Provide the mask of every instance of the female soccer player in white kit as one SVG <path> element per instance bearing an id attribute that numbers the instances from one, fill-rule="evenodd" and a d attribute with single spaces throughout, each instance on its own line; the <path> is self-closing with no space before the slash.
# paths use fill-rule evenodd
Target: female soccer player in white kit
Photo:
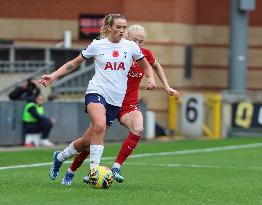
<path id="1" fill-rule="evenodd" d="M 118 119 L 120 123 L 128 128 L 130 132 L 124 141 L 115 161 L 111 169 L 115 180 L 120 183 L 124 182 L 124 178 L 120 172 L 120 168 L 136 147 L 138 143 L 141 138 L 143 130 L 143 117 L 138 105 L 138 96 L 139 86 L 144 75 L 142 68 L 140 68 L 138 64 L 134 62 L 129 72 L 128 76 L 127 89 L 124 100 L 118 114 Z M 179 92 L 176 90 L 170 87 L 162 67 L 157 61 L 150 50 L 143 47 L 146 37 L 146 32 L 144 28 L 140 25 L 132 25 L 127 28 L 126 35 L 127 39 L 135 42 L 140 48 L 145 57 L 156 73 L 159 78 L 162 82 L 164 86 L 166 93 L 170 95 L 174 95 L 177 100 L 179 97 Z M 71 185 L 74 175 L 76 171 L 82 164 L 89 154 L 89 150 L 87 149 L 76 156 L 70 167 L 67 171 L 62 181 L 62 185 Z M 90 177 L 86 176 L 83 178 L 84 182 L 89 183 L 89 178 Z"/>
<path id="2" fill-rule="evenodd" d="M 86 49 L 82 51 L 80 55 L 74 59 L 66 63 L 56 71 L 48 75 L 43 75 L 39 81 L 43 86 L 47 86 L 60 77 L 78 68 L 81 63 L 87 58 L 94 57 L 95 65 L 95 74 L 89 82 L 86 93 L 85 99 L 86 109 L 90 116 L 91 120 L 91 124 L 85 133 L 92 133 L 88 136 L 86 135 L 74 141 L 62 151 L 58 151 L 54 152 L 54 161 L 52 166 L 50 169 L 50 178 L 53 180 L 57 178 L 61 166 L 64 161 L 74 156 L 84 150 L 90 145 L 90 169 L 91 169 L 99 165 L 104 147 L 103 142 L 106 129 L 116 118 L 125 96 L 127 84 L 127 75 L 134 59 L 136 60 L 143 69 L 148 80 L 148 89 L 152 89 L 156 86 L 152 70 L 150 66 L 144 57 L 136 43 L 123 39 L 123 37 L 127 24 L 125 17 L 119 14 L 109 14 L 104 18 L 103 25 L 101 29 L 101 40 L 94 40 Z"/>

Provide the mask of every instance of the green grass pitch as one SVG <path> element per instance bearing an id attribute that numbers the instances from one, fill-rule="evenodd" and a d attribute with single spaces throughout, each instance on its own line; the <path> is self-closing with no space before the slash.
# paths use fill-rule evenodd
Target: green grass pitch
<path id="1" fill-rule="evenodd" d="M 61 180 L 70 163 L 64 163 L 57 180 L 53 181 L 49 179 L 48 172 L 52 159 L 53 149 L 38 149 L 0 151 L 0 205 L 7 205 L 15 204 L 38 205 L 44 204 L 53 205 L 75 205 L 79 204 L 90 205 L 112 204 L 117 205 L 192 205 L 225 205 L 247 205 L 252 204 L 257 205 L 262 204 L 262 138 L 235 138 L 215 141 L 207 140 L 156 141 L 148 142 L 141 142 L 138 147 L 122 168 L 122 173 L 125 178 L 124 183 L 120 184 L 114 181 L 109 190 L 97 190 L 82 182 L 82 177 L 87 174 L 89 165 L 87 161 L 77 172 L 71 187 L 61 186 Z M 108 143 L 105 148 L 101 165 L 111 166 L 121 145 Z"/>

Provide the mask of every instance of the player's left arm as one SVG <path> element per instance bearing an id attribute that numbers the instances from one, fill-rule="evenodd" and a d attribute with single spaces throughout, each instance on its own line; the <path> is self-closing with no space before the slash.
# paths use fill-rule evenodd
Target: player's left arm
<path id="1" fill-rule="evenodd" d="M 170 87 L 170 86 L 168 82 L 165 74 L 161 65 L 156 61 L 155 62 L 155 63 L 151 65 L 158 77 L 161 81 L 163 83 L 165 91 L 170 95 L 174 95 L 176 99 L 179 99 L 179 92 L 176 90 Z"/>

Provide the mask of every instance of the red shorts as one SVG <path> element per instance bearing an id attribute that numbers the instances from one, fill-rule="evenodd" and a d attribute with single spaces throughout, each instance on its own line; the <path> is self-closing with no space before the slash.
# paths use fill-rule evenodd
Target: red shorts
<path id="1" fill-rule="evenodd" d="M 117 117 L 120 122 L 121 117 L 127 113 L 137 110 L 137 111 L 141 111 L 140 110 L 138 106 L 138 104 L 131 104 L 127 105 L 125 107 L 125 105 L 120 108 L 119 112 Z"/>

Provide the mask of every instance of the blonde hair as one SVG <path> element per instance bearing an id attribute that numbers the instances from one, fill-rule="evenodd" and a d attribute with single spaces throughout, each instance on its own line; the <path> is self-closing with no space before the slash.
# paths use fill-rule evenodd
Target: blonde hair
<path id="1" fill-rule="evenodd" d="M 127 30 L 127 35 L 132 34 L 130 33 L 138 32 L 143 34 L 146 39 L 146 32 L 144 27 L 140 25 L 132 25 L 128 27 Z"/>
<path id="2" fill-rule="evenodd" d="M 125 19 L 125 17 L 123 15 L 119 14 L 109 14 L 105 16 L 103 20 L 103 24 L 100 30 L 100 34 L 99 38 L 102 39 L 107 37 L 109 32 L 109 26 L 110 28 L 113 24 L 115 19 Z"/>

